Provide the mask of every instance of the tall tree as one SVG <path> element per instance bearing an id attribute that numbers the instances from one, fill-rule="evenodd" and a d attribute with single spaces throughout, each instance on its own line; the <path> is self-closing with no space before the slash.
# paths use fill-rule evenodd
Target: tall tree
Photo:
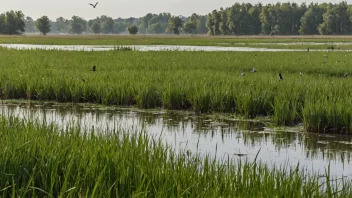
<path id="1" fill-rule="evenodd" d="M 318 6 L 318 4 L 314 4 L 312 3 L 304 14 L 301 19 L 301 25 L 299 31 L 300 34 L 303 35 L 310 35 L 319 34 L 319 32 L 318 28 L 321 23 L 323 23 L 323 19 L 322 14 L 323 16 L 324 11 L 322 7 Z"/>
<path id="2" fill-rule="evenodd" d="M 60 17 L 56 19 L 57 31 L 60 33 L 68 32 L 70 24 L 70 21 L 62 17 Z"/>
<path id="3" fill-rule="evenodd" d="M 51 27 L 49 18 L 46 16 L 42 16 L 42 17 L 37 19 L 36 22 L 36 26 L 39 31 L 44 35 L 46 35 L 49 31 L 50 33 L 51 28 L 50 30 Z"/>
<path id="4" fill-rule="evenodd" d="M 330 35 L 335 33 L 336 27 L 337 22 L 336 15 L 333 9 L 333 5 L 330 3 L 327 8 L 326 12 L 323 15 L 323 23 L 319 25 L 318 30 L 319 28 L 319 33 L 323 35 Z"/>
<path id="5" fill-rule="evenodd" d="M 4 16 L 5 18 L 5 25 L 3 33 L 6 34 L 14 35 L 15 34 L 22 34 L 25 30 L 24 13 L 23 15 L 22 11 L 15 11 L 11 10 L 11 11 L 6 12 Z"/>
<path id="6" fill-rule="evenodd" d="M 101 30 L 101 26 L 99 22 L 94 22 L 92 26 L 92 30 L 94 34 L 100 34 Z"/>
<path id="7" fill-rule="evenodd" d="M 183 20 L 178 16 L 172 16 L 169 20 L 168 25 L 167 32 L 171 32 L 176 35 L 180 35 L 179 34 L 182 29 L 183 25 Z"/>
<path id="8" fill-rule="evenodd" d="M 28 16 L 26 17 L 24 23 L 25 21 L 25 32 L 35 32 L 37 31 L 35 26 L 35 22 L 34 21 L 31 17 Z"/>
<path id="9" fill-rule="evenodd" d="M 76 34 L 81 34 L 84 30 L 85 32 L 86 28 L 87 22 L 83 19 L 82 18 L 77 16 L 73 16 L 71 22 L 71 27 L 70 32 Z"/>
<path id="10" fill-rule="evenodd" d="M 153 24 L 152 23 L 149 27 L 149 32 L 155 34 L 160 34 L 166 31 L 165 30 L 165 29 L 162 23 L 160 22 L 157 23 Z"/>

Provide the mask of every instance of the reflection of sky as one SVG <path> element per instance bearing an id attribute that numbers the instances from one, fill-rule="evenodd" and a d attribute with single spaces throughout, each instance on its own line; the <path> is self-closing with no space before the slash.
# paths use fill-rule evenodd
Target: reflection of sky
<path id="1" fill-rule="evenodd" d="M 233 47 L 211 46 L 198 46 L 164 45 L 120 45 L 116 46 L 110 45 L 47 45 L 25 44 L 0 44 L 0 47 L 4 47 L 13 49 L 24 50 L 36 49 L 51 50 L 74 51 L 106 51 L 115 50 L 119 48 L 127 47 L 137 51 L 225 51 L 248 52 L 279 52 L 306 51 L 306 49 L 283 49 L 257 48 L 254 46 L 269 45 L 287 45 L 285 46 L 294 45 L 311 45 L 311 42 L 303 43 L 297 43 L 291 42 L 293 43 L 250 43 L 251 47 Z M 351 45 L 350 41 L 349 43 L 334 43 L 334 45 Z M 310 51 L 328 51 L 325 49 L 310 49 Z M 315 43 L 315 45 L 333 44 L 331 43 Z M 333 50 L 336 51 L 352 51 L 352 50 Z M 238 45 L 245 44 L 243 43 L 238 43 Z"/>
<path id="2" fill-rule="evenodd" d="M 239 123 L 233 122 L 216 122 L 199 116 L 191 115 L 185 116 L 180 114 L 174 113 L 167 114 L 163 112 L 139 112 L 138 110 L 124 109 L 109 110 L 105 108 L 98 109 L 80 106 L 73 106 L 69 105 L 63 106 L 48 105 L 42 106 L 33 105 L 29 106 L 22 104 L 20 105 L 14 105 L 2 106 L 2 111 L 3 115 L 13 115 L 24 119 L 33 118 L 41 120 L 45 119 L 47 123 L 55 123 L 61 127 L 71 126 L 79 124 L 83 130 L 88 130 L 94 128 L 96 132 L 101 131 L 107 131 L 115 129 L 124 129 L 127 131 L 145 131 L 150 135 L 157 138 L 170 145 L 177 151 L 180 149 L 186 149 L 194 152 L 198 151 L 202 154 L 207 154 L 218 159 L 227 159 L 228 155 L 233 159 L 253 161 L 260 148 L 261 150 L 258 156 L 258 160 L 270 166 L 276 164 L 277 166 L 289 164 L 295 166 L 299 163 L 301 167 L 306 169 L 311 172 L 318 172 L 323 175 L 330 162 L 331 174 L 339 177 L 352 174 L 352 167 L 350 166 L 351 148 L 351 137 L 335 136 L 322 136 L 297 132 L 300 130 L 295 128 L 286 129 L 291 132 L 275 131 L 269 128 L 255 127 L 262 129 L 259 131 L 253 131 L 240 129 Z M 233 154 L 247 154 L 243 157 L 239 157 Z"/>
<path id="3" fill-rule="evenodd" d="M 245 47 L 231 47 L 209 46 L 187 46 L 165 45 L 130 45 L 128 46 L 118 46 L 119 47 L 131 47 L 135 50 L 140 51 L 249 51 L 247 52 L 254 51 L 270 51 L 274 52 L 285 51 L 305 51 L 307 50 L 287 49 L 273 49 Z M 38 49 L 53 50 L 76 51 L 103 51 L 114 50 L 117 46 L 107 45 L 44 45 L 22 44 L 0 44 L 0 47 L 12 48 L 21 50 Z M 310 50 L 313 51 L 315 50 Z"/>

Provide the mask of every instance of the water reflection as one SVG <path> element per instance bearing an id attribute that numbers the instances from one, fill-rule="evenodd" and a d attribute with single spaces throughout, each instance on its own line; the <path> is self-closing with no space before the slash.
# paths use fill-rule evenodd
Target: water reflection
<path id="1" fill-rule="evenodd" d="M 137 51 L 248 51 L 246 52 L 255 51 L 280 52 L 281 51 L 306 51 L 306 49 L 270 49 L 266 48 L 244 47 L 232 47 L 210 46 L 198 46 L 164 45 L 132 45 L 124 46 L 102 45 L 48 45 L 26 44 L 0 44 L 0 47 L 13 48 L 11 49 L 25 50 L 36 49 L 53 50 L 76 51 L 104 51 L 115 50 L 118 48 L 130 47 Z"/>
<path id="2" fill-rule="evenodd" d="M 20 118 L 29 119 L 29 118 L 43 120 L 56 123 L 61 127 L 72 125 L 80 124 L 83 130 L 88 130 L 92 128 L 98 130 L 108 131 L 118 127 L 130 131 L 130 129 L 144 130 L 150 135 L 156 137 L 160 137 L 162 141 L 169 144 L 177 150 L 184 149 L 204 154 L 208 154 L 219 159 L 229 156 L 240 159 L 254 160 L 259 149 L 261 149 L 258 159 L 269 165 L 279 165 L 290 164 L 294 166 L 299 162 L 301 166 L 309 171 L 323 173 L 331 161 L 331 174 L 335 176 L 348 175 L 352 175 L 352 167 L 350 166 L 352 145 L 351 136 L 331 135 L 321 135 L 305 133 L 302 127 L 273 129 L 261 123 L 252 121 L 247 122 L 220 120 L 215 120 L 208 117 L 189 113 L 158 111 L 142 111 L 137 109 L 123 108 L 99 108 L 87 105 L 81 105 L 46 103 L 25 103 L 2 104 L 1 109 L 3 115 L 14 115 Z"/>

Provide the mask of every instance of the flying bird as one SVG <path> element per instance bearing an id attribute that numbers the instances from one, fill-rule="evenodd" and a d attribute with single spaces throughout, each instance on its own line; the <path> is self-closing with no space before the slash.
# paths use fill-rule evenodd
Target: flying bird
<path id="1" fill-rule="evenodd" d="M 94 72 L 96 71 L 96 66 L 94 65 L 91 71 Z"/>
<path id="2" fill-rule="evenodd" d="M 281 73 L 279 73 L 279 80 L 283 80 Z"/>
<path id="3" fill-rule="evenodd" d="M 98 3 L 97 1 L 95 4 L 96 5 L 89 3 L 89 6 L 90 4 L 93 8 L 97 8 L 96 7 Z"/>

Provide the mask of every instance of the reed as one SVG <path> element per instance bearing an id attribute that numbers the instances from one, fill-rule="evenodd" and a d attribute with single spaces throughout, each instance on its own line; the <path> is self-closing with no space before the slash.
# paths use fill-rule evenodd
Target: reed
<path id="1" fill-rule="evenodd" d="M 349 179 L 339 180 L 330 177 L 328 169 L 325 177 L 319 179 L 317 175 L 309 174 L 305 171 L 286 166 L 269 168 L 259 162 L 252 162 L 236 160 L 227 155 L 223 160 L 212 159 L 208 156 L 202 156 L 186 151 L 181 151 L 177 154 L 167 145 L 162 144 L 160 140 L 146 136 L 148 131 L 127 131 L 117 128 L 112 129 L 111 134 L 103 131 L 81 131 L 79 126 L 61 129 L 50 123 L 40 123 L 34 119 L 26 120 L 21 120 L 10 115 L 1 115 L 0 120 L 0 145 L 1 150 L 0 159 L 0 196 L 5 197 L 269 197 L 333 197 L 338 196 L 351 197 L 351 183 Z"/>
<path id="2" fill-rule="evenodd" d="M 274 123 L 278 125 L 293 125 L 302 121 L 308 131 L 317 132 L 323 132 L 352 133 L 350 102 L 352 83 L 349 79 L 352 72 L 349 62 L 352 54 L 345 52 L 195 52 L 170 51 L 166 52 L 141 52 L 125 50 L 120 50 L 104 52 L 74 52 L 51 50 L 35 50 L 19 51 L 0 48 L 0 96 L 4 99 L 54 100 L 60 102 L 71 102 L 78 103 L 85 102 L 109 105 L 136 106 L 142 108 L 160 108 L 182 110 L 191 110 L 202 113 L 217 112 L 232 113 L 250 118 L 261 116 L 271 116 Z M 96 72 L 90 71 L 94 64 L 98 67 Z M 278 80 L 278 73 L 282 73 L 284 80 Z M 256 74 L 250 72 L 253 67 L 257 70 Z M 240 76 L 243 71 L 246 75 Z M 347 77 L 342 76 L 347 73 Z"/>

